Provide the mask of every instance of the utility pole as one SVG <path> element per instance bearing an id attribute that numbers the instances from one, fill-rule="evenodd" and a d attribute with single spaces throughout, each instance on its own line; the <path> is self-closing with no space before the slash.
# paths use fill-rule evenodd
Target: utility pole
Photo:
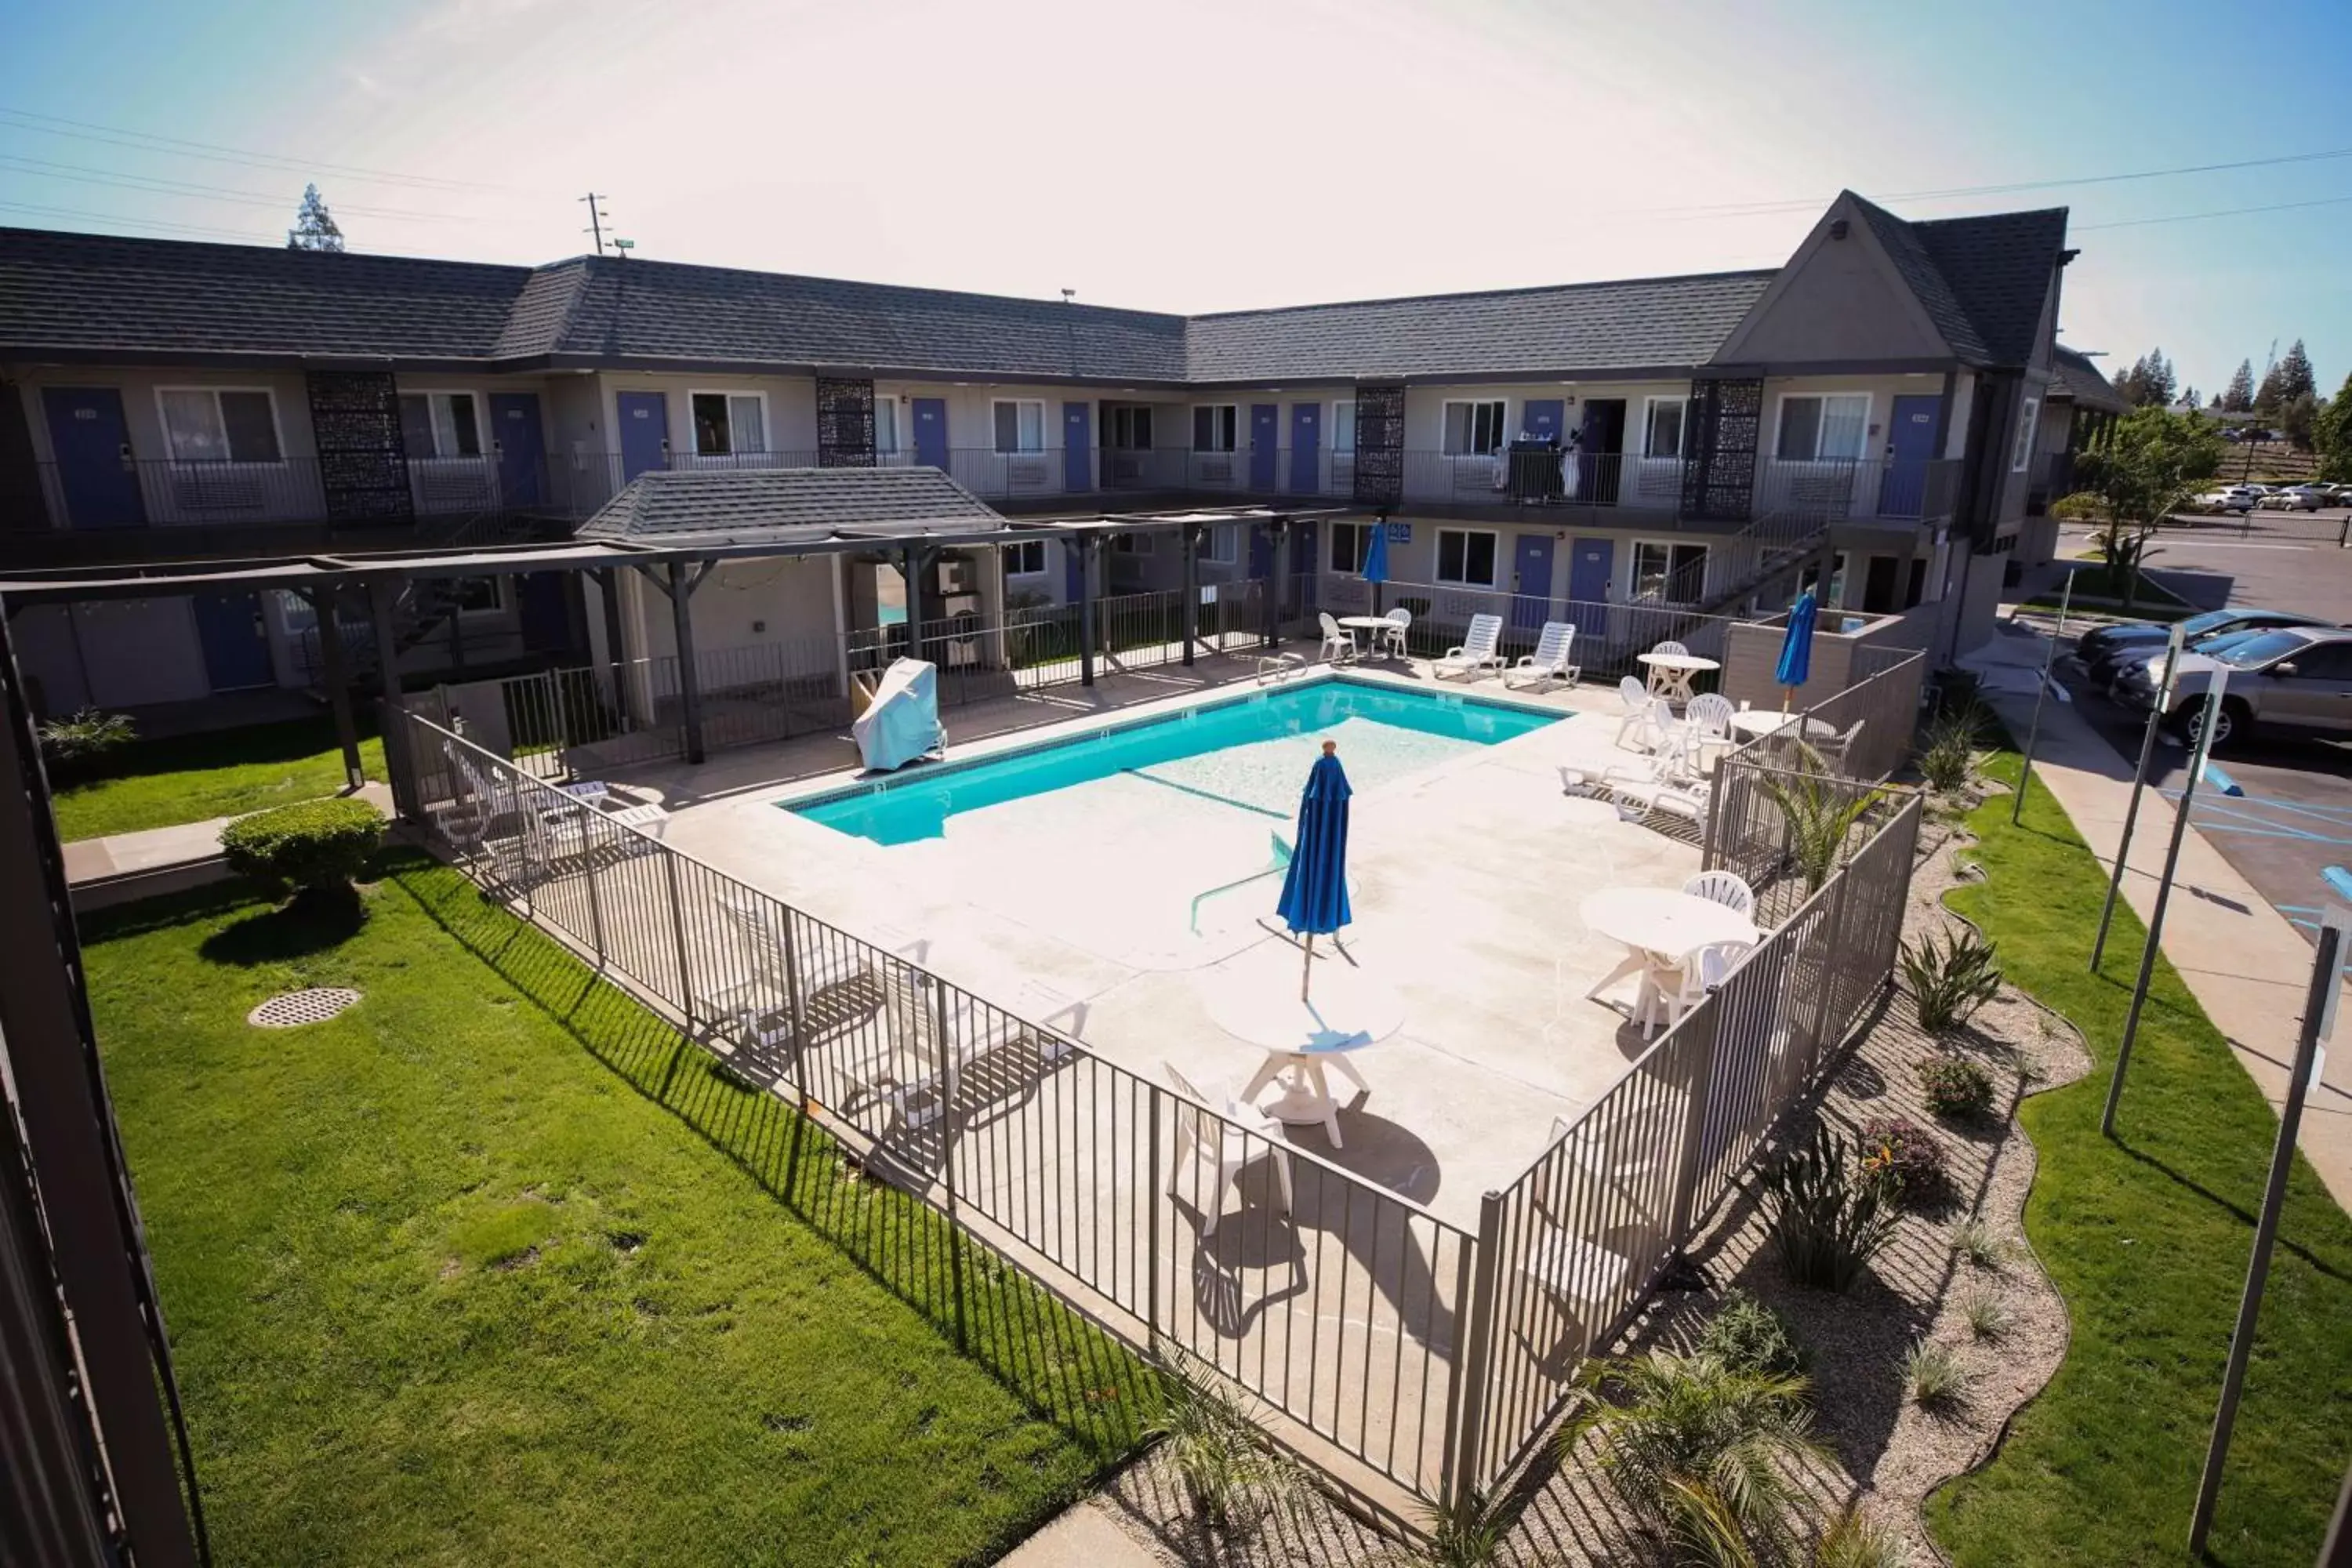
<path id="1" fill-rule="evenodd" d="M 602 211 L 600 204 L 602 198 L 593 190 L 581 199 L 588 205 L 592 223 L 589 231 L 594 237 L 596 255 L 604 256 L 605 247 L 601 226 L 603 218 L 609 216 Z"/>

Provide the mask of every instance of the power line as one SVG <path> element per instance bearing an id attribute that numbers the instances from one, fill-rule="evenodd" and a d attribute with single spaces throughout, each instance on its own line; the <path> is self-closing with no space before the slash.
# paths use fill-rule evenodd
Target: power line
<path id="1" fill-rule="evenodd" d="M 59 163 L 0 153 L 0 166 L 12 166 L 24 173 L 40 177 L 206 200 L 238 203 L 283 209 L 295 197 L 222 187 L 155 176 L 124 174 L 82 165 Z M 338 212 L 384 220 L 474 223 L 526 221 L 509 217 L 432 213 L 336 203 Z"/>
<path id="2" fill-rule="evenodd" d="M 296 173 L 326 172 L 352 178 L 423 189 L 485 191 L 516 193 L 517 187 L 481 182 L 418 175 L 313 160 L 299 160 L 47 115 L 0 104 L 0 126 L 139 150 Z"/>
<path id="3" fill-rule="evenodd" d="M 2246 216 L 2352 203 L 2352 195 L 2320 199 L 2152 217 L 2073 226 L 2074 232 L 2186 222 L 2226 216 Z"/>

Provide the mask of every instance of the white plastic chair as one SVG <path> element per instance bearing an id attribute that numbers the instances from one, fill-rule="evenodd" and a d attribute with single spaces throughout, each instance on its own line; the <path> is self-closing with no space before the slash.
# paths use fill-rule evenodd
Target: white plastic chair
<path id="1" fill-rule="evenodd" d="M 1499 668 L 1505 661 L 1496 647 L 1502 627 L 1501 616 L 1494 614 L 1480 614 L 1472 616 L 1462 644 L 1451 648 L 1432 665 L 1433 675 L 1441 679 L 1452 673 L 1465 673 L 1474 677 L 1489 668 Z"/>
<path id="2" fill-rule="evenodd" d="M 1520 657 L 1515 665 L 1504 670 L 1503 680 L 1507 688 L 1528 683 L 1560 681 L 1573 684 L 1580 676 L 1580 668 L 1570 661 L 1576 628 L 1572 624 L 1548 620 L 1541 630 L 1535 652 Z"/>
<path id="3" fill-rule="evenodd" d="M 1684 719 L 1690 725 L 1695 747 L 1701 754 L 1699 759 L 1703 767 L 1706 761 L 1705 753 L 1709 747 L 1727 747 L 1732 743 L 1731 719 L 1737 710 L 1728 698 L 1716 692 L 1697 694 L 1685 704 Z"/>
<path id="4" fill-rule="evenodd" d="M 1650 651 L 1655 654 L 1673 656 L 1687 656 L 1689 652 L 1688 647 L 1677 640 L 1669 639 L 1659 641 Z"/>
<path id="5" fill-rule="evenodd" d="M 1408 634 L 1412 619 L 1412 610 L 1399 605 L 1387 611 L 1384 617 L 1387 625 L 1375 633 L 1390 653 L 1399 658 L 1409 658 Z"/>
<path id="6" fill-rule="evenodd" d="M 1757 897 L 1748 884 L 1734 872 L 1719 868 L 1697 873 L 1685 881 L 1681 890 L 1685 894 L 1717 903 L 1745 916 L 1753 916 Z"/>
<path id="7" fill-rule="evenodd" d="M 1329 612 L 1321 612 L 1318 616 L 1322 632 L 1322 644 L 1318 657 L 1336 662 L 1352 662 L 1358 656 L 1358 648 L 1351 631 L 1340 626 Z"/>
<path id="8" fill-rule="evenodd" d="M 1630 737 L 1637 745 L 1643 743 L 1643 733 L 1651 716 L 1654 700 L 1642 681 L 1630 675 L 1621 679 L 1618 689 L 1624 709 L 1614 743 L 1621 749 L 1627 749 Z"/>
<path id="9" fill-rule="evenodd" d="M 1202 1237 L 1214 1235 L 1227 1195 L 1249 1163 L 1261 1159 L 1272 1161 L 1282 1208 L 1291 1210 L 1294 1201 L 1291 1173 L 1286 1152 L 1281 1148 L 1282 1123 L 1255 1105 L 1236 1099 L 1220 1084 L 1211 1084 L 1209 1093 L 1196 1088 L 1171 1064 L 1162 1066 L 1177 1093 L 1174 1127 L 1178 1159 L 1167 1190 L 1171 1198 L 1185 1196 L 1179 1181 L 1187 1163 L 1201 1171 L 1215 1171 L 1209 1202 L 1202 1206 Z"/>
<path id="10" fill-rule="evenodd" d="M 1743 941 L 1711 944 L 1694 952 L 1677 969 L 1659 972 L 1654 995 L 1667 1010 L 1669 1028 L 1703 1000 L 1708 992 L 1721 985 L 1742 957 L 1757 944 Z"/>

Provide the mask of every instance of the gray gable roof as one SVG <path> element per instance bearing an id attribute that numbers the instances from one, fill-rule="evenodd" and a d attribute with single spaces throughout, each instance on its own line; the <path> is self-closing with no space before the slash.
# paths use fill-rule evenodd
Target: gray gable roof
<path id="1" fill-rule="evenodd" d="M 157 353 L 434 358 L 482 358 L 491 353 L 533 274 L 528 268 L 16 229 L 0 230 L 0 347 Z"/>
<path id="2" fill-rule="evenodd" d="M 2055 345 L 2051 379 L 2045 395 L 2052 401 L 2070 399 L 2081 407 L 2118 414 L 2128 412 L 2130 406 L 2088 357 L 2060 343 Z"/>
<path id="3" fill-rule="evenodd" d="M 844 531 L 884 534 L 967 533 L 1003 526 L 1005 519 L 935 468 L 842 468 L 685 471 L 654 470 L 640 475 L 574 531 L 583 541 L 661 542 L 796 542 L 821 539 Z"/>
<path id="4" fill-rule="evenodd" d="M 1279 309 L 1194 317 L 1189 323 L 1188 370 L 1195 382 L 1397 377 L 1695 366 L 1707 361 L 1778 274 L 1762 270 Z"/>
<path id="5" fill-rule="evenodd" d="M 1972 363 L 2015 366 L 2030 363 L 2049 288 L 2063 248 L 2068 209 L 2057 208 L 1940 220 L 1906 221 L 1849 192 L 1844 195 L 1862 213 L 1902 277 L 1955 353 Z"/>

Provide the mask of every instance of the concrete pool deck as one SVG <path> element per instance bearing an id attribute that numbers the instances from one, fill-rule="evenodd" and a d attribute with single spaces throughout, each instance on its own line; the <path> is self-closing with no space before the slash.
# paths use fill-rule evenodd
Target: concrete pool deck
<path id="1" fill-rule="evenodd" d="M 1584 992 L 1623 956 L 1619 944 L 1584 930 L 1577 906 L 1604 887 L 1677 887 L 1699 867 L 1698 849 L 1562 790 L 1562 765 L 1592 772 L 1633 760 L 1615 748 L 1617 699 L 1610 688 L 1506 695 L 1497 681 L 1434 683 L 1421 667 L 1365 679 L 1540 706 L 1563 721 L 1359 793 L 1350 837 L 1355 921 L 1343 938 L 1358 962 L 1402 994 L 1402 1031 L 1355 1057 L 1371 1089 L 1339 1113 L 1346 1148 L 1334 1152 L 1319 1127 L 1292 1128 L 1291 1141 L 1465 1228 L 1475 1228 L 1479 1194 L 1507 1184 L 1548 1145 L 1554 1118 L 1577 1114 L 1613 1083 L 1643 1047 L 1638 1028 Z M 676 811 L 663 833 L 667 843 L 856 934 L 919 938 L 926 965 L 974 993 L 1066 1028 L 1105 1058 L 1158 1083 L 1171 1064 L 1197 1084 L 1242 1085 L 1265 1058 L 1210 1021 L 1202 985 L 1252 950 L 1281 942 L 1255 922 L 1271 912 L 1279 883 L 1269 876 L 1226 898 L 1197 938 L 1171 904 L 1170 889 L 1201 889 L 1265 865 L 1266 820 L 1148 786 L 1032 797 L 985 812 L 989 831 L 888 848 L 779 810 L 777 801 L 835 788 L 856 775 L 809 768 L 838 738 L 814 737 L 723 758 L 728 782 L 676 763 L 617 773 L 614 781 L 662 792 Z M 1115 689 L 1067 718 L 1003 732 L 954 752 L 960 759 L 1099 728 L 1113 708 L 1123 723 L 1212 700 L 1203 679 L 1151 701 Z"/>

